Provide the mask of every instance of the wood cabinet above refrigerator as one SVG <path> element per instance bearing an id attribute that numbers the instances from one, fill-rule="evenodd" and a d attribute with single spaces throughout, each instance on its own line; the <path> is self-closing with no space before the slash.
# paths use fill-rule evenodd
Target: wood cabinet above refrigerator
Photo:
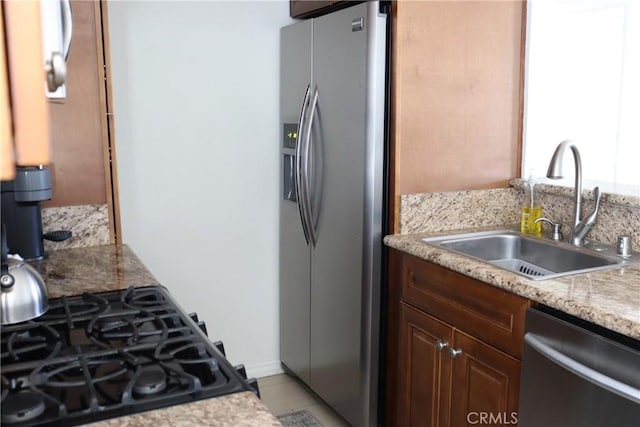
<path id="1" fill-rule="evenodd" d="M 342 8 L 351 6 L 357 3 L 361 3 L 362 1 L 327 0 L 326 0 L 290 0 L 290 17 L 295 18 L 302 19 L 316 17 Z"/>

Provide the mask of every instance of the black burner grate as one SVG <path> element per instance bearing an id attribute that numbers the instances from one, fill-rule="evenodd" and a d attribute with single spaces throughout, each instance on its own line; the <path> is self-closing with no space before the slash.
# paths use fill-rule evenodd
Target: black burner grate
<path id="1" fill-rule="evenodd" d="M 252 389 L 213 345 L 189 316 L 184 313 L 164 288 L 153 286 L 50 300 L 50 309 L 45 315 L 35 320 L 3 327 L 1 335 L 2 404 L 2 424 L 9 426 L 40 425 L 74 425 Z"/>

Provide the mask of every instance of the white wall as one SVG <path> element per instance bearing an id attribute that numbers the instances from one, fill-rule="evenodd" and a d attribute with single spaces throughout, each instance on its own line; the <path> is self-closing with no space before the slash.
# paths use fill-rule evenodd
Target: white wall
<path id="1" fill-rule="evenodd" d="M 279 28 L 291 22 L 288 16 L 288 0 L 273 1 L 238 1 L 216 2 L 156 1 L 134 2 L 116 1 L 108 3 L 117 154 L 123 238 L 161 283 L 166 285 L 187 312 L 196 312 L 207 324 L 210 338 L 223 340 L 231 363 L 244 363 L 253 377 L 279 372 L 278 301 L 278 211 L 279 163 L 278 159 L 279 117 Z"/>

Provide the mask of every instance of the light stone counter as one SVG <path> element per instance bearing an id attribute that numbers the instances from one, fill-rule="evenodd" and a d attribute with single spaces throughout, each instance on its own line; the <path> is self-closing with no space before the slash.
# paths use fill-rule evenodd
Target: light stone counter
<path id="1" fill-rule="evenodd" d="M 139 427 L 143 426 L 166 427 L 192 427 L 209 426 L 222 427 L 281 426 L 281 424 L 252 392 L 243 392 L 206 400 L 197 401 L 192 403 L 173 406 L 161 409 L 88 424 L 93 427 Z"/>
<path id="2" fill-rule="evenodd" d="M 109 244 L 110 238 L 108 208 L 107 204 L 94 204 L 92 205 L 83 205 L 56 207 L 44 207 L 42 210 L 42 218 L 43 232 L 48 232 L 58 230 L 67 230 L 72 232 L 72 237 L 66 241 L 56 242 L 45 240 L 44 245 L 46 251 L 52 251 L 71 248 L 86 247 Z"/>
<path id="3" fill-rule="evenodd" d="M 636 339 L 640 339 L 640 264 L 636 264 L 620 269 L 614 269 L 538 281 L 534 281 L 488 264 L 422 242 L 421 238 L 442 234 L 433 232 L 386 236 L 384 240 L 386 245 L 495 286 L 586 320 Z"/>
<path id="4" fill-rule="evenodd" d="M 53 298 L 68 295 L 77 295 L 87 291 L 94 293 L 142 286 L 159 285 L 159 283 L 141 262 L 129 247 L 125 245 L 102 245 L 88 247 L 65 249 L 50 251 L 48 258 L 42 261 L 31 263 L 39 272 L 43 278 L 47 287 L 49 297 Z"/>
<path id="5" fill-rule="evenodd" d="M 47 286 L 50 298 L 81 294 L 85 292 L 98 292 L 125 289 L 131 286 L 141 286 L 158 285 L 159 283 L 141 262 L 127 245 L 103 245 L 89 247 L 65 249 L 50 252 L 48 259 L 32 264 L 41 274 Z M 280 422 L 252 392 L 243 392 L 220 397 L 196 401 L 155 410 L 107 420 L 90 424 L 97 427 L 120 426 L 186 426 L 232 426 L 236 427 L 249 426 L 281 426 Z"/>

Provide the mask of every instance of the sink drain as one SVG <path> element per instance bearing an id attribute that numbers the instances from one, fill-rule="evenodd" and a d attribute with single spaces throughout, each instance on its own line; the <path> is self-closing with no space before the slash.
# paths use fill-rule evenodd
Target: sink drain
<path id="1" fill-rule="evenodd" d="M 503 259 L 499 260 L 491 261 L 491 263 L 497 266 L 505 269 L 532 277 L 542 277 L 555 273 L 551 271 L 543 268 L 534 264 L 524 261 L 520 259 Z"/>

